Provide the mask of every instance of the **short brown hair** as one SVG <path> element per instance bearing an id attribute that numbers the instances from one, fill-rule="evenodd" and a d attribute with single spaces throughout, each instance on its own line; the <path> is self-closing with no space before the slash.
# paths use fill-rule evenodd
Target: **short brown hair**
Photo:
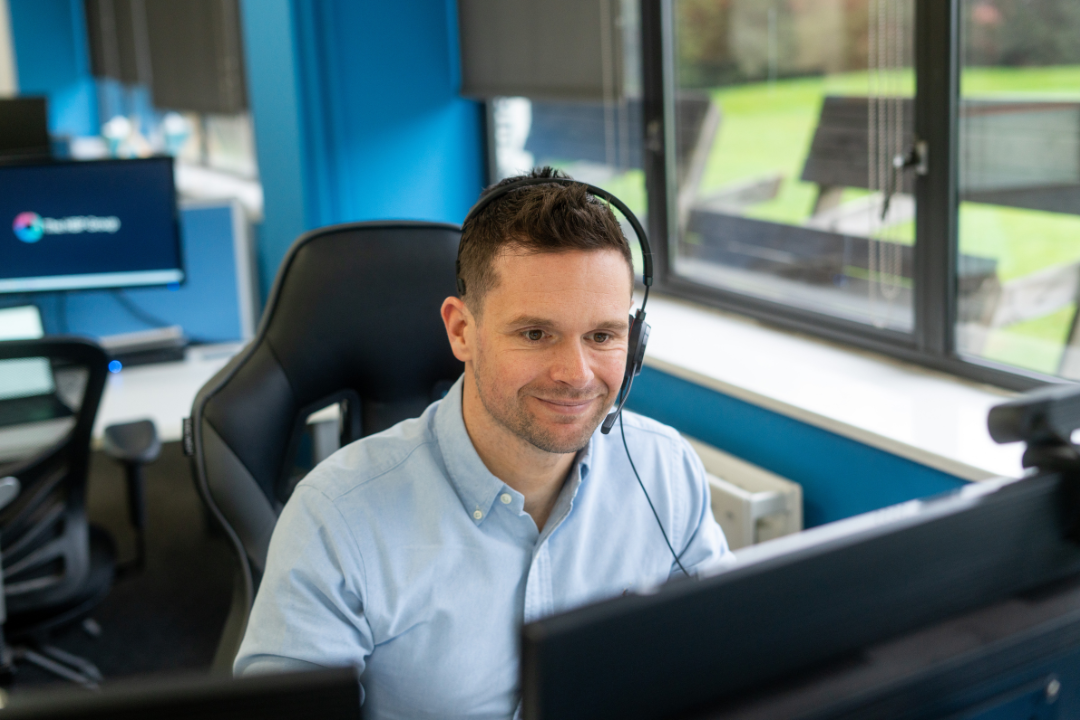
<path id="1" fill-rule="evenodd" d="M 632 276 L 633 266 L 629 245 L 615 216 L 608 205 L 587 192 L 583 184 L 533 184 L 510 192 L 467 219 L 463 227 L 458 257 L 459 288 L 471 311 L 479 315 L 485 294 L 499 284 L 493 261 L 507 248 L 519 249 L 529 254 L 556 253 L 574 250 L 618 250 L 626 261 Z M 549 167 L 533 169 L 529 174 L 505 179 L 485 190 L 482 195 L 508 184 L 527 178 L 570 178 L 567 174 Z"/>

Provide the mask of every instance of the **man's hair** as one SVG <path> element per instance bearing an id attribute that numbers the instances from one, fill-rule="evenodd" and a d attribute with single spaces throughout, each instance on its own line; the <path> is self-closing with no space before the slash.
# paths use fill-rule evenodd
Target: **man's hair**
<path id="1" fill-rule="evenodd" d="M 484 298 L 500 282 L 493 265 L 499 254 L 509 249 L 527 254 L 557 253 L 575 250 L 593 251 L 614 249 L 626 259 L 632 278 L 633 266 L 629 245 L 615 216 L 607 204 L 589 194 L 583 185 L 551 183 L 524 186 L 492 202 L 464 223 L 459 253 L 458 277 L 464 284 L 463 298 L 474 315 L 480 314 Z M 566 173 L 544 166 L 525 175 L 508 178 L 486 189 L 481 196 L 511 183 L 528 178 L 570 178 Z"/>

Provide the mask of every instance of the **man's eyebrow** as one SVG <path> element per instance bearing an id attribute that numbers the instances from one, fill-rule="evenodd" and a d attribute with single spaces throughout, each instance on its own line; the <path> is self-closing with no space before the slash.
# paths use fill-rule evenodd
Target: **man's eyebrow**
<path id="1" fill-rule="evenodd" d="M 519 315 L 513 319 L 507 324 L 511 327 L 523 327 L 527 326 L 544 327 L 551 327 L 555 324 L 549 319 L 537 316 L 525 315 Z M 599 323 L 592 329 L 597 330 L 626 331 L 629 326 L 629 321 L 621 321 L 611 320 Z"/>
<path id="2" fill-rule="evenodd" d="M 608 330 L 625 331 L 629 326 L 629 320 L 625 321 L 606 321 L 598 324 L 596 328 L 598 330 Z"/>
<path id="3" fill-rule="evenodd" d="M 524 315 L 520 315 L 510 320 L 508 325 L 516 327 L 523 326 L 541 326 L 548 327 L 554 324 L 551 320 L 537 316 Z"/>

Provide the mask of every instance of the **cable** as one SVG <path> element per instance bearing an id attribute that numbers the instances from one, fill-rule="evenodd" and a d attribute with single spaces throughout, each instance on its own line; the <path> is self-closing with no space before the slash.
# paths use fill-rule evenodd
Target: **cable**
<path id="1" fill-rule="evenodd" d="M 636 479 L 646 498 L 665 541 L 675 561 L 679 568 L 686 577 L 691 577 L 682 564 L 679 555 L 675 553 L 673 548 L 651 499 L 642 481 L 631 456 L 625 434 L 622 416 L 620 412 L 619 419 L 620 431 L 627 457 Z"/>

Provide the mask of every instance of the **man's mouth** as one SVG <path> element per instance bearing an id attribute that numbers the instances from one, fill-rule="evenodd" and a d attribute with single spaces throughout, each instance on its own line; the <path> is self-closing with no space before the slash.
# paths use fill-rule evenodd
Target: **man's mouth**
<path id="1" fill-rule="evenodd" d="M 576 414 L 586 409 L 596 401 L 598 397 L 576 399 L 558 398 L 552 398 L 550 399 L 534 396 L 543 406 L 557 413 L 564 414 Z"/>

